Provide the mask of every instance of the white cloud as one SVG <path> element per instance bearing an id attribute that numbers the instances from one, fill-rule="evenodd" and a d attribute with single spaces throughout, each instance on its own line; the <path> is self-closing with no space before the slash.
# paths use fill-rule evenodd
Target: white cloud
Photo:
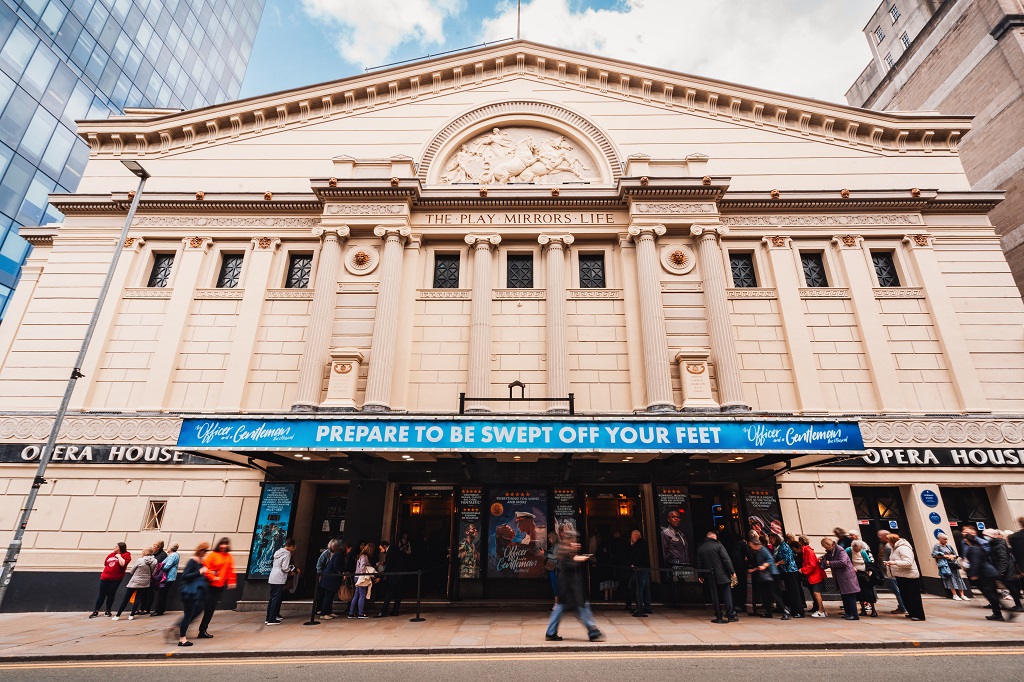
<path id="1" fill-rule="evenodd" d="M 378 66 L 385 62 L 395 49 L 404 43 L 411 42 L 421 45 L 441 45 L 445 42 L 444 21 L 461 7 L 463 0 L 302 0 L 303 9 L 312 19 L 324 22 L 328 27 L 336 30 L 335 46 L 346 61 L 366 67 Z"/>
<path id="2" fill-rule="evenodd" d="M 580 3 L 574 0 L 524 0 L 522 10 L 522 38 L 580 51 L 762 88 L 845 103 L 844 93 L 872 58 L 862 30 L 878 3 L 845 0 L 774 0 L 770 2 L 744 0 L 625 0 L 612 9 L 579 9 Z M 516 4 L 506 2 L 495 16 L 483 21 L 481 40 L 496 40 L 516 34 Z"/>

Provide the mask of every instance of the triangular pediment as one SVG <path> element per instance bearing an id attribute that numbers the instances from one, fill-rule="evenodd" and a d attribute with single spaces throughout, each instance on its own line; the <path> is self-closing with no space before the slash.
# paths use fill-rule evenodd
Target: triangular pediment
<path id="1" fill-rule="evenodd" d="M 512 79 L 529 79 L 545 84 L 598 93 L 609 98 L 620 99 L 796 137 L 855 147 L 875 154 L 956 153 L 958 139 L 970 129 L 970 117 L 874 112 L 580 53 L 525 41 L 513 41 L 325 83 L 174 114 L 124 116 L 104 121 L 80 121 L 80 134 L 90 142 L 93 156 L 145 158 L 180 153 L 200 145 L 212 145 L 349 116 Z"/>

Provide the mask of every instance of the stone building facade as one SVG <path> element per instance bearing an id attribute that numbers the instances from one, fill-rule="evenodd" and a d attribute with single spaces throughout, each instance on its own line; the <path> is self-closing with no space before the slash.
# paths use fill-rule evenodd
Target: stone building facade
<path id="1" fill-rule="evenodd" d="M 970 190 L 957 145 L 971 127 L 967 118 L 863 111 L 517 41 L 321 85 L 189 112 L 81 123 L 93 153 L 79 193 L 51 197 L 65 223 L 24 232 L 36 246 L 0 334 L 0 524 L 9 528 L 23 500 L 135 185 L 120 161 L 137 160 L 151 174 L 114 277 L 8 599 L 23 609 L 54 570 L 71 576 L 50 609 L 83 604 L 103 556 L 119 540 L 136 549 L 159 538 L 183 545 L 228 536 L 248 577 L 239 599 L 261 598 L 260 563 L 287 533 L 298 538 L 298 564 L 308 569 L 331 536 L 355 542 L 409 536 L 410 565 L 423 569 L 425 594 L 446 598 L 544 596 L 543 531 L 574 527 L 596 543 L 617 541 L 635 527 L 649 535 L 660 588 L 697 597 L 687 549 L 711 526 L 736 539 L 757 526 L 823 536 L 836 525 L 899 529 L 925 550 L 934 530 L 972 520 L 1007 525 L 1024 510 L 1024 310 L 987 215 L 1003 194 Z"/>
<path id="2" fill-rule="evenodd" d="M 874 61 L 846 95 L 850 105 L 885 111 L 933 111 L 954 115 L 973 114 L 972 129 L 959 144 L 965 172 L 975 190 L 1005 190 L 1005 200 L 990 213 L 1019 290 L 1024 291 L 1024 132 L 1020 123 L 1024 114 L 1024 91 L 1020 85 L 1024 76 L 1024 4 L 1019 0 L 948 0 L 938 3 L 925 3 L 915 10 L 915 16 L 927 12 L 928 20 L 886 73 L 873 75 Z M 878 9 L 897 5 L 887 1 Z"/>

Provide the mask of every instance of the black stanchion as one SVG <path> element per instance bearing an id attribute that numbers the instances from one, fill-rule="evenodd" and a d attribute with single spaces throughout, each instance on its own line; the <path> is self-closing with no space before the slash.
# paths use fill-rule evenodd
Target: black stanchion
<path id="1" fill-rule="evenodd" d="M 313 602 L 309 621 L 302 624 L 306 626 L 320 625 L 321 623 L 316 620 L 319 591 L 319 581 L 317 578 L 314 582 Z"/>
<path id="2" fill-rule="evenodd" d="M 421 584 L 422 570 L 416 571 L 417 581 L 416 616 L 409 621 L 411 622 L 423 622 L 427 619 L 421 617 Z"/>

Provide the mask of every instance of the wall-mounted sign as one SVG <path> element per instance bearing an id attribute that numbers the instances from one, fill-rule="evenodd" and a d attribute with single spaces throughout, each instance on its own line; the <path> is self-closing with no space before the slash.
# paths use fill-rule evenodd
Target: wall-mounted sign
<path id="1" fill-rule="evenodd" d="M 986 530 L 986 524 L 983 522 L 979 521 L 975 523 L 976 526 L 978 531 L 982 531 Z"/>
<path id="2" fill-rule="evenodd" d="M 898 530 L 898 522 L 894 520 L 890 520 L 888 523 L 890 529 L 893 530 Z"/>
<path id="3" fill-rule="evenodd" d="M 254 578 L 269 578 L 272 567 L 274 553 L 283 546 L 292 529 L 292 517 L 296 500 L 298 484 L 292 483 L 266 482 L 263 487 L 248 565 L 248 576 Z"/>
<path id="4" fill-rule="evenodd" d="M 482 497 L 482 489 L 478 487 L 462 487 L 458 499 L 458 508 L 460 516 L 460 536 L 458 548 L 459 579 L 476 579 L 481 577 L 480 570 L 481 519 Z"/>
<path id="5" fill-rule="evenodd" d="M 934 538 L 938 539 L 940 535 L 943 535 L 944 533 L 943 529 L 939 528 L 936 528 L 933 532 Z"/>
<path id="6" fill-rule="evenodd" d="M 929 515 L 929 519 L 933 524 L 937 524 L 941 523 L 941 516 L 936 512 L 931 512 Z"/>
<path id="7" fill-rule="evenodd" d="M 939 501 L 938 495 L 933 491 L 929 489 L 921 491 L 920 498 L 924 505 L 930 508 L 938 507 Z"/>
<path id="8" fill-rule="evenodd" d="M 120 444 L 106 445 L 59 444 L 55 447 L 51 463 L 84 464 L 137 465 L 223 465 L 224 463 L 173 447 L 164 446 Z M 0 463 L 38 463 L 46 444 L 0 444 Z"/>
<path id="9" fill-rule="evenodd" d="M 380 417 L 337 419 L 309 417 L 258 420 L 185 418 L 180 432 L 178 446 L 184 448 L 243 451 L 264 450 L 416 451 L 423 452 L 510 451 L 533 452 L 672 452 L 854 453 L 864 448 L 857 422 L 811 421 L 727 420 L 642 419 L 622 420 L 584 419 L 569 420 L 531 419 L 480 419 L 449 417 L 433 419 L 415 419 Z"/>
<path id="10" fill-rule="evenodd" d="M 487 511 L 489 518 L 488 557 L 488 578 L 536 578 L 546 575 L 545 554 L 547 547 L 547 492 L 540 490 L 498 490 L 492 492 Z"/>
<path id="11" fill-rule="evenodd" d="M 917 446 L 910 447 L 876 448 L 868 448 L 863 456 L 859 456 L 834 463 L 840 466 L 871 466 L 911 468 L 918 467 L 975 467 L 1024 468 L 1024 448 L 929 448 Z"/>

